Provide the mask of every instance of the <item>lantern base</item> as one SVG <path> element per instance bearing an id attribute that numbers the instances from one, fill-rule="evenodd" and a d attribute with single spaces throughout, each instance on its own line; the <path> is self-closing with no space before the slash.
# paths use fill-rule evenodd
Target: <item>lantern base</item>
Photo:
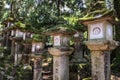
<path id="1" fill-rule="evenodd" d="M 69 50 L 63 50 L 56 48 L 49 48 L 48 51 L 51 52 L 49 53 L 53 55 L 53 80 L 69 80 L 69 56 L 68 55 L 72 54 L 73 50 L 73 48 L 69 48 Z"/>
<path id="2" fill-rule="evenodd" d="M 60 48 L 61 49 L 57 48 L 49 48 L 48 51 L 49 51 L 51 55 L 56 56 L 60 56 L 67 55 L 65 56 L 72 54 L 72 53 L 74 49 L 72 48 L 67 49 L 69 50 L 63 50 Z"/>
<path id="3" fill-rule="evenodd" d="M 91 50 L 113 50 L 119 45 L 117 43 L 119 42 L 112 40 L 113 41 L 104 40 L 102 41 L 86 41 L 86 43 L 87 47 Z"/>
<path id="4" fill-rule="evenodd" d="M 92 67 L 92 80 L 110 80 L 110 50 L 112 50 L 116 48 L 117 46 L 116 41 L 110 41 L 104 40 L 106 41 L 88 41 L 86 42 L 87 46 L 91 51 L 91 59 L 92 65 L 91 63 Z"/>

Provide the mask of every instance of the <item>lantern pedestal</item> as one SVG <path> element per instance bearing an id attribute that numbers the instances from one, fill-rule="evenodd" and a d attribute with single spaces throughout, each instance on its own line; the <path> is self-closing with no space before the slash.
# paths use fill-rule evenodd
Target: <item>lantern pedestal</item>
<path id="1" fill-rule="evenodd" d="M 74 59 L 73 57 L 72 62 L 85 62 L 83 51 L 83 33 L 81 32 L 76 32 L 78 33 L 74 34 L 74 46 L 75 50 L 73 55 Z"/>
<path id="2" fill-rule="evenodd" d="M 42 57 L 40 56 L 31 55 L 31 56 L 34 60 L 34 71 L 33 69 L 34 73 L 33 76 L 33 80 L 42 80 Z"/>
<path id="3" fill-rule="evenodd" d="M 49 51 L 52 56 L 53 54 L 53 72 L 54 76 L 53 74 L 53 80 L 69 80 L 69 55 L 73 52 L 73 48 L 68 49 L 70 50 L 63 51 L 57 48 L 49 48 L 48 51 Z"/>
<path id="4" fill-rule="evenodd" d="M 88 47 L 91 51 L 91 55 L 92 69 L 92 80 L 110 80 L 110 50 L 112 50 L 116 48 L 116 42 L 114 41 L 87 41 L 86 43 Z"/>
<path id="5" fill-rule="evenodd" d="M 14 40 L 12 40 L 11 47 L 11 55 L 14 56 L 15 52 L 15 44 Z"/>
<path id="6" fill-rule="evenodd" d="M 22 57 L 22 55 L 19 49 L 20 46 L 16 41 L 14 47 L 15 48 L 14 55 L 14 65 L 20 64 L 18 63 L 21 61 Z"/>

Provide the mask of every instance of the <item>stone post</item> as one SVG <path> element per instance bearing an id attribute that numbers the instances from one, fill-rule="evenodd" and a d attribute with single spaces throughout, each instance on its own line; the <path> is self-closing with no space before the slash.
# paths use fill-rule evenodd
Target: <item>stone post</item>
<path id="1" fill-rule="evenodd" d="M 72 47 L 71 49 L 67 51 L 63 51 L 59 49 L 55 48 L 49 48 L 48 51 L 51 52 L 49 53 L 53 55 L 53 80 L 69 80 L 69 56 L 73 51 Z"/>
<path id="2" fill-rule="evenodd" d="M 14 59 L 14 63 L 15 65 L 19 64 L 20 60 L 22 59 L 22 55 L 19 50 L 20 45 L 16 42 L 15 43 L 15 50 Z"/>
<path id="3" fill-rule="evenodd" d="M 91 51 L 91 55 L 92 69 L 92 80 L 110 80 L 110 50 L 113 50 L 116 46 L 115 41 L 101 41 L 93 42 L 90 41 L 86 42 L 86 43 L 88 47 Z"/>
<path id="4" fill-rule="evenodd" d="M 69 55 L 72 54 L 73 50 L 74 49 L 70 47 L 69 44 L 69 43 L 71 32 L 69 32 L 65 30 L 57 30 L 59 31 L 51 32 L 51 36 L 52 35 L 54 39 L 53 38 L 54 42 L 54 47 L 48 49 L 49 52 L 52 56 L 53 54 L 53 80 L 69 80 Z"/>
<path id="5" fill-rule="evenodd" d="M 14 56 L 15 52 L 15 44 L 14 40 L 10 40 L 12 41 L 11 46 L 11 55 Z"/>
<path id="6" fill-rule="evenodd" d="M 84 62 L 85 61 L 83 57 L 84 57 L 83 50 L 83 33 L 81 32 L 77 32 L 74 36 L 74 47 L 75 49 L 74 53 L 74 57 L 72 61 L 75 62 Z"/>
<path id="7" fill-rule="evenodd" d="M 18 45 L 15 41 L 15 51 L 14 60 L 14 64 L 17 65 L 18 61 Z"/>
<path id="8" fill-rule="evenodd" d="M 34 67 L 33 72 L 34 70 L 33 76 L 33 80 L 42 80 L 42 58 L 40 57 L 34 56 Z"/>

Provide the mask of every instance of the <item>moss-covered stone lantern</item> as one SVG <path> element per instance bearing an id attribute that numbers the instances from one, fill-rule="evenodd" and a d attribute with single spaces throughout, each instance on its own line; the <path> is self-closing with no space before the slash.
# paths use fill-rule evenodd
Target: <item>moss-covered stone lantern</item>
<path id="1" fill-rule="evenodd" d="M 116 48 L 117 44 L 117 42 L 113 40 L 114 33 L 113 30 L 113 24 L 115 21 L 114 16 L 109 16 L 109 15 L 107 16 L 103 16 L 92 19 L 89 19 L 81 22 L 85 25 L 88 26 L 88 41 L 86 41 L 86 42 L 87 47 L 91 50 L 91 54 L 92 70 L 92 79 L 95 80 L 110 80 L 110 51 Z"/>
<path id="2" fill-rule="evenodd" d="M 76 32 L 71 31 L 73 30 L 66 29 L 63 27 L 58 27 L 60 28 L 50 31 L 49 35 L 50 34 L 52 37 L 53 35 L 53 45 L 54 47 L 63 48 L 69 48 L 70 46 L 70 35 L 72 35 Z"/>
<path id="3" fill-rule="evenodd" d="M 45 44 L 45 35 L 39 34 L 33 34 L 32 37 L 32 41 L 33 39 L 32 44 L 32 53 L 37 54 L 41 53 L 42 49 L 43 50 L 45 46 L 44 42 Z"/>
<path id="4" fill-rule="evenodd" d="M 52 56 L 53 54 L 53 80 L 69 80 L 69 58 L 68 56 L 73 52 L 73 48 L 70 47 L 70 39 L 71 35 L 75 34 L 73 32 L 73 31 L 66 29 L 64 28 L 66 27 L 60 27 L 51 31 L 50 32 L 49 34 L 52 36 L 53 36 L 53 48 L 49 48 L 48 51 L 49 51 Z"/>
<path id="5" fill-rule="evenodd" d="M 16 42 L 21 42 L 23 39 L 24 31 L 23 31 L 19 29 L 13 29 L 15 30 L 11 30 L 11 32 L 10 39 Z"/>
<path id="6" fill-rule="evenodd" d="M 42 58 L 43 58 L 42 54 L 44 54 L 45 50 L 44 51 L 45 43 L 44 45 L 45 39 L 44 40 L 45 36 L 46 35 L 39 34 L 36 34 L 32 35 L 32 41 L 33 39 L 32 44 L 32 46 L 31 53 L 32 51 L 31 58 L 34 59 L 34 69 L 33 80 L 41 80 L 42 78 Z"/>
<path id="7" fill-rule="evenodd" d="M 84 57 L 84 53 L 83 50 L 84 52 L 83 48 L 84 50 L 83 46 L 84 48 L 83 40 L 84 40 L 83 36 L 83 32 L 82 31 L 80 32 L 76 32 L 73 37 L 74 44 L 74 48 L 75 48 L 73 56 L 74 58 L 73 57 L 72 62 L 84 62 L 85 61 Z"/>

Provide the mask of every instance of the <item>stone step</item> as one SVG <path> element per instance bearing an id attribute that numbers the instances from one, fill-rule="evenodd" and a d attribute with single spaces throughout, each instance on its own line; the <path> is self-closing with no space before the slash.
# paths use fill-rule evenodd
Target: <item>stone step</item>
<path id="1" fill-rule="evenodd" d="M 43 76 L 44 75 L 49 75 L 53 73 L 50 71 L 42 71 Z"/>

